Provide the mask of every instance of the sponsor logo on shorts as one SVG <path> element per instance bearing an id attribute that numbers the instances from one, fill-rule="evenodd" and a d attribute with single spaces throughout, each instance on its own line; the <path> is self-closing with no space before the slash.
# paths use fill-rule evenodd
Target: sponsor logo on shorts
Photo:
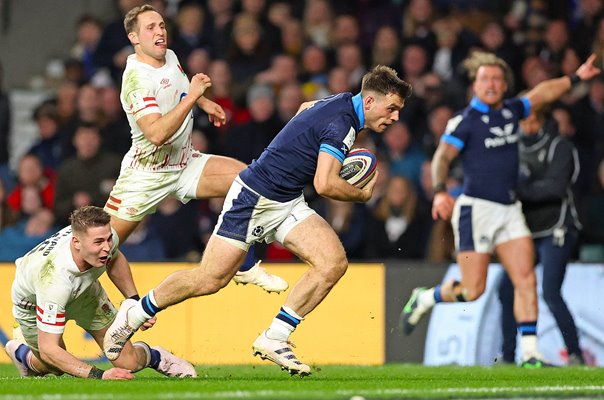
<path id="1" fill-rule="evenodd" d="M 104 303 L 101 307 L 102 312 L 107 316 L 111 315 L 111 310 L 110 306 L 106 303 Z"/>
<path id="2" fill-rule="evenodd" d="M 256 226 L 252 231 L 252 234 L 257 237 L 261 237 L 264 232 L 264 227 L 260 226 Z"/>
<path id="3" fill-rule="evenodd" d="M 138 213 L 138 209 L 133 207 L 130 207 L 126 208 L 126 213 L 130 215 L 134 215 Z"/>

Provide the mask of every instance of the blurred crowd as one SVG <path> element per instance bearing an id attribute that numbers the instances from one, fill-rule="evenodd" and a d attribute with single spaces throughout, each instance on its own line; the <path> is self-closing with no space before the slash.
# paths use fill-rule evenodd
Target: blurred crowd
<path id="1" fill-rule="evenodd" d="M 308 201 L 338 232 L 351 260 L 416 259 L 441 262 L 453 259 L 452 231 L 448 222 L 431 220 L 432 188 L 429 162 L 449 119 L 467 104 L 471 94 L 461 62 L 473 49 L 489 50 L 508 62 L 514 73 L 511 96 L 550 78 L 573 73 L 592 51 L 597 57 L 596 64 L 601 67 L 604 54 L 604 5 L 602 0 L 553 1 L 541 0 L 239 0 L 160 0 L 150 2 L 168 22 L 169 47 L 175 51 L 187 75 L 203 72 L 212 78 L 212 88 L 206 95 L 226 109 L 228 126 L 215 129 L 201 111 L 195 112 L 194 147 L 200 151 L 231 156 L 248 164 L 260 154 L 303 102 L 346 91 L 358 93 L 362 75 L 374 65 L 390 65 L 415 91 L 401 112 L 400 120 L 380 136 L 369 131 L 358 139 L 357 146 L 368 148 L 378 154 L 380 175 L 372 200 L 366 205 L 322 199 L 309 186 L 305 194 Z M 71 210 L 83 205 L 103 206 L 119 172 L 121 159 L 130 146 L 130 130 L 118 96 L 126 57 L 134 52 L 124 32 L 123 16 L 131 8 L 145 3 L 141 0 L 117 0 L 121 16 L 106 22 L 94 15 L 82 15 L 74 29 L 74 42 L 54 78 L 45 84 L 54 94 L 37 106 L 32 114 L 39 136 L 13 170 L 8 167 L 11 107 L 8 94 L 2 88 L 3 73 L 0 67 L 0 261 L 13 261 L 57 228 L 66 225 Z M 580 153 L 581 173 L 575 189 L 585 227 L 575 256 L 585 261 L 604 260 L 604 78 L 577 85 L 552 107 L 551 119 L 557 123 L 559 134 L 571 138 Z M 124 243 L 122 249 L 130 260 L 198 260 L 222 207 L 222 199 L 192 201 L 185 205 L 169 197 Z M 276 243 L 255 251 L 265 260 L 294 260 L 293 256 Z M 459 193 L 464 171 L 454 168 L 447 184 L 451 194 Z"/>

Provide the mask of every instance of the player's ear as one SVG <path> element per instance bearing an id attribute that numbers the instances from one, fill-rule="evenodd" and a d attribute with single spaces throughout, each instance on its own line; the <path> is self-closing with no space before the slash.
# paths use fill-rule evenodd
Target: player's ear
<path id="1" fill-rule="evenodd" d="M 77 251 L 81 249 L 81 244 L 78 238 L 74 235 L 72 235 L 72 242 Z"/>
<path id="2" fill-rule="evenodd" d="M 136 32 L 130 32 L 129 34 L 128 32 L 128 37 L 133 46 L 139 44 L 138 36 Z"/>
<path id="3" fill-rule="evenodd" d="M 363 98 L 363 101 L 364 109 L 368 110 L 372 108 L 374 101 L 375 103 L 375 97 L 372 95 L 370 94 Z"/>

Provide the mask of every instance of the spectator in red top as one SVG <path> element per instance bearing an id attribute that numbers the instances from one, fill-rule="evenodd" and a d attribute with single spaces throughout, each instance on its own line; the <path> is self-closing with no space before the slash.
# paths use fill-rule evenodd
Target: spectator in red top
<path id="1" fill-rule="evenodd" d="M 23 192 L 25 188 L 33 187 L 40 193 L 43 207 L 52 210 L 54 205 L 55 181 L 55 176 L 49 173 L 44 171 L 41 161 L 35 154 L 25 154 L 19 162 L 18 171 L 18 183 L 11 193 L 8 195 L 7 202 L 11 209 L 18 212 L 22 212 Z"/>

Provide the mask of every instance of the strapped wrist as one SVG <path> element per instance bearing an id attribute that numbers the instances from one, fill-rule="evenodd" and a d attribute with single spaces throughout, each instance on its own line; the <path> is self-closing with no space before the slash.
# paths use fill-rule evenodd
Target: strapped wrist
<path id="1" fill-rule="evenodd" d="M 105 370 L 100 369 L 93 365 L 88 375 L 88 378 L 93 379 L 103 379 L 103 375 L 105 371 Z"/>
<path id="2" fill-rule="evenodd" d="M 128 299 L 132 299 L 137 301 L 140 300 L 140 296 L 137 294 L 134 295 L 129 297 Z"/>
<path id="3" fill-rule="evenodd" d="M 574 86 L 582 81 L 582 80 L 576 73 L 572 73 L 574 74 L 568 76 L 570 80 L 571 84 L 571 87 Z"/>
<path id="4" fill-rule="evenodd" d="M 447 192 L 447 189 L 445 184 L 441 182 L 442 183 L 437 183 L 437 184 L 433 186 L 433 190 L 434 194 L 440 193 L 443 192 Z"/>

